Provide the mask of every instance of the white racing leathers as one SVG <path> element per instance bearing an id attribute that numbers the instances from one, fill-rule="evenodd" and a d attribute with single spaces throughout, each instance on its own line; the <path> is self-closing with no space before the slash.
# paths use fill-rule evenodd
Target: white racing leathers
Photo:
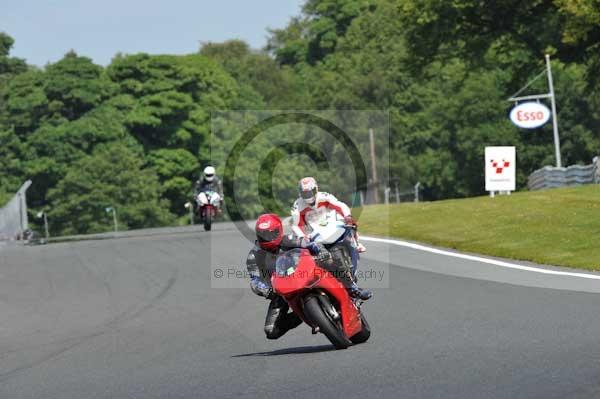
<path id="1" fill-rule="evenodd" d="M 351 215 L 351 210 L 345 203 L 339 200 L 333 195 L 326 192 L 317 192 L 314 205 L 310 205 L 302 198 L 298 198 L 295 202 L 292 208 L 292 229 L 294 234 L 299 237 L 308 237 L 311 230 L 319 230 L 319 226 L 325 226 L 330 223 L 333 219 L 341 219 L 347 216 Z M 345 240 L 329 248 L 330 253 L 337 268 L 337 273 L 342 272 L 336 277 L 351 291 L 358 291 L 360 295 L 367 294 L 366 299 L 371 298 L 371 293 L 360 289 L 353 279 L 356 275 L 359 259 L 359 253 L 356 244 L 360 245 L 357 241 L 358 236 L 355 233 L 354 238 L 347 236 Z M 340 244 L 347 249 L 350 260 L 350 265 L 347 264 L 348 259 L 344 252 L 339 250 Z"/>
<path id="2" fill-rule="evenodd" d="M 317 192 L 315 203 L 311 206 L 303 198 L 298 198 L 294 204 L 292 210 L 292 229 L 295 235 L 299 237 L 308 237 L 312 230 L 320 231 L 319 227 L 328 225 L 334 218 L 341 219 L 351 214 L 350 208 L 343 202 L 339 200 L 333 195 L 326 192 Z M 351 264 L 351 268 L 350 272 L 354 275 L 357 269 L 359 259 L 359 255 L 355 245 L 349 240 L 345 240 L 345 244 L 349 252 Z M 339 265 L 346 263 L 341 253 L 337 252 L 338 255 L 332 253 L 335 263 Z"/>
<path id="3" fill-rule="evenodd" d="M 317 192 L 315 203 L 311 206 L 303 198 L 298 198 L 295 202 L 292 208 L 292 229 L 295 235 L 299 237 L 307 237 L 306 226 L 312 227 L 313 226 L 327 224 L 327 219 L 332 210 L 334 211 L 342 218 L 351 214 L 350 208 L 343 202 L 339 200 L 333 195 L 326 192 Z"/>

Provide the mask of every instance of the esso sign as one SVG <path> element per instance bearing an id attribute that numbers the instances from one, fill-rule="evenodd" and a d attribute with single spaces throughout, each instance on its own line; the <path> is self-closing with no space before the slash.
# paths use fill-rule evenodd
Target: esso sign
<path id="1" fill-rule="evenodd" d="M 535 102 L 526 102 L 518 105 L 513 108 L 510 113 L 510 119 L 515 125 L 522 128 L 531 129 L 539 127 L 545 124 L 549 119 L 551 114 L 549 109 L 543 104 Z"/>

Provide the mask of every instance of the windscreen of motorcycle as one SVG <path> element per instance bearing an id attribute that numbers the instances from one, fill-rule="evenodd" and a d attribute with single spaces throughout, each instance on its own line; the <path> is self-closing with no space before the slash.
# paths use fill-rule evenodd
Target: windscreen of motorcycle
<path id="1" fill-rule="evenodd" d="M 323 207 L 307 213 L 306 218 L 307 222 L 311 229 L 310 236 L 311 241 L 318 242 L 324 244 L 331 244 L 335 243 L 342 238 L 346 231 L 342 220 L 340 220 L 336 211 L 327 209 Z"/>
<path id="2" fill-rule="evenodd" d="M 294 273 L 299 264 L 301 255 L 301 249 L 297 248 L 285 252 L 279 255 L 276 261 L 276 273 L 281 276 L 288 276 Z"/>
<path id="3" fill-rule="evenodd" d="M 346 231 L 345 227 L 343 222 L 336 221 L 332 221 L 325 225 L 318 225 L 314 226 L 310 236 L 311 241 L 317 242 L 325 244 L 332 244 L 337 242 L 342 238 Z"/>

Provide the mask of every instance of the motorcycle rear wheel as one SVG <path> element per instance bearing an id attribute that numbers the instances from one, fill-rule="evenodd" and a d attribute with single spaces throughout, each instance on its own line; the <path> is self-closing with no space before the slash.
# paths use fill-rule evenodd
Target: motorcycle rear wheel
<path id="1" fill-rule="evenodd" d="M 319 299 L 316 296 L 312 295 L 307 297 L 304 303 L 304 313 L 315 325 L 319 327 L 319 331 L 326 335 L 326 336 L 334 346 L 337 349 L 345 349 L 353 344 L 345 335 L 341 329 L 327 315 L 321 306 Z"/>

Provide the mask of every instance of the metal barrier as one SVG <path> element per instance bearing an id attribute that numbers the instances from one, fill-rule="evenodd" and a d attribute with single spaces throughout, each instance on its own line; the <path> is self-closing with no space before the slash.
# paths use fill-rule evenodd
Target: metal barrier
<path id="1" fill-rule="evenodd" d="M 26 191 L 32 183 L 28 179 L 9 202 L 0 209 L 0 241 L 7 240 L 23 239 L 23 234 L 28 228 L 28 222 L 26 198 Z"/>
<path id="2" fill-rule="evenodd" d="M 418 182 L 414 185 L 412 190 L 400 191 L 398 185 L 395 185 L 394 189 L 391 187 L 387 187 L 384 192 L 384 203 L 387 204 L 393 201 L 397 203 L 406 202 L 420 202 L 420 189 L 422 183 Z"/>
<path id="3" fill-rule="evenodd" d="M 562 167 L 560 168 L 548 166 L 535 171 L 529 176 L 527 185 L 529 190 L 536 190 L 569 186 L 576 186 L 576 185 L 600 183 L 600 157 L 595 157 L 591 165 L 574 165 L 566 168 Z"/>

